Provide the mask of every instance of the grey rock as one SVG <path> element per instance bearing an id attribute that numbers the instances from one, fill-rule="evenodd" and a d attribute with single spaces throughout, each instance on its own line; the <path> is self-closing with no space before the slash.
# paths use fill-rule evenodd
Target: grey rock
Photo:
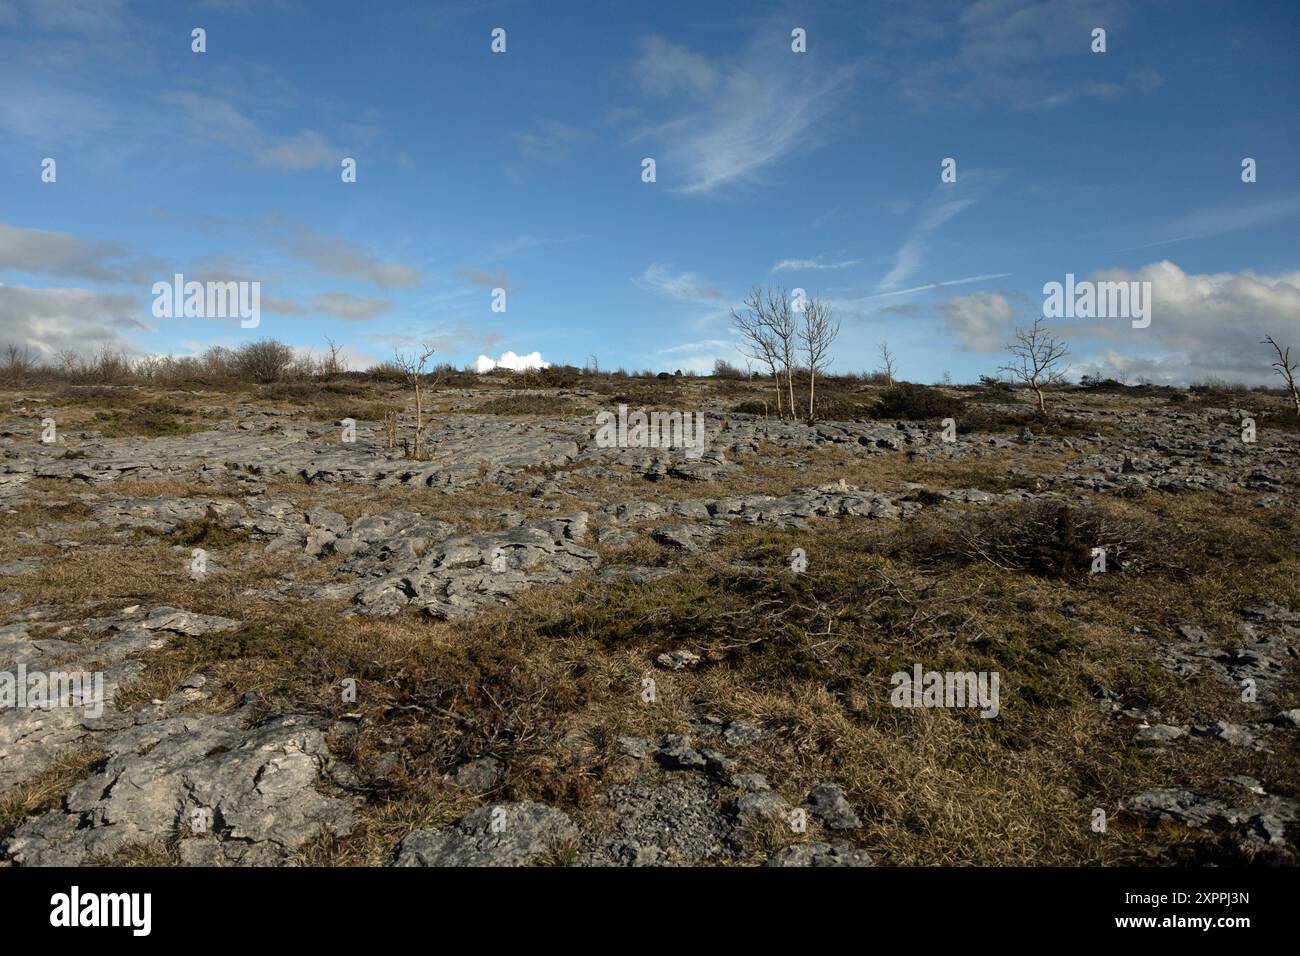
<path id="1" fill-rule="evenodd" d="M 760 741 L 766 736 L 767 732 L 763 727 L 752 723 L 741 721 L 734 721 L 727 726 L 723 732 L 724 739 L 728 745 L 735 747 L 743 747 L 752 745 Z"/>
<path id="2" fill-rule="evenodd" d="M 563 811 L 532 801 L 516 803 L 488 804 L 477 808 L 451 827 L 439 830 L 427 829 L 411 833 L 400 844 L 394 865 L 406 867 L 491 867 L 526 866 L 546 863 L 562 855 L 568 847 L 576 847 L 580 837 L 578 829 Z"/>
<path id="3" fill-rule="evenodd" d="M 353 824 L 351 803 L 321 793 L 317 788 L 331 759 L 320 730 L 298 716 L 281 717 L 248 731 L 242 726 L 244 715 L 181 715 L 124 730 L 107 741 L 112 753 L 104 767 L 68 792 L 62 807 L 21 824 L 5 847 L 20 865 L 79 865 L 108 856 L 132 844 L 169 840 L 175 832 L 190 833 L 193 810 L 206 809 L 212 814 L 212 833 L 180 841 L 181 859 L 205 865 L 217 862 L 263 865 L 283 863 L 289 854 L 324 831 L 346 836 Z"/>
<path id="4" fill-rule="evenodd" d="M 823 783 L 813 788 L 807 798 L 813 815 L 830 829 L 855 829 L 861 826 L 861 821 L 838 786 L 831 783 Z"/>
<path id="5" fill-rule="evenodd" d="M 657 761 L 667 769 L 678 770 L 693 770 L 706 768 L 706 758 L 691 746 L 690 738 L 683 735 L 668 735 L 663 741 L 655 754 Z"/>
<path id="6" fill-rule="evenodd" d="M 675 775 L 662 785 L 636 783 L 611 786 L 605 794 L 614 820 L 612 833 L 589 839 L 583 860 L 589 865 L 643 865 L 648 862 L 663 866 L 692 865 L 724 861 L 732 857 L 729 839 L 731 827 L 729 819 L 719 810 L 706 779 L 698 774 Z"/>
<path id="7" fill-rule="evenodd" d="M 444 776 L 444 782 L 452 786 L 478 793 L 486 793 L 500 784 L 505 777 L 505 769 L 499 760 L 491 757 L 484 757 L 464 763 L 452 773 Z"/>
<path id="8" fill-rule="evenodd" d="M 617 741 L 620 752 L 628 756 L 638 759 L 643 759 L 649 756 L 655 749 L 652 743 L 645 738 L 633 736 L 620 736 Z"/>
<path id="9" fill-rule="evenodd" d="M 815 842 L 789 846 L 781 850 L 766 862 L 765 866 L 774 867 L 869 867 L 874 865 L 874 860 L 868 852 L 844 843 L 831 844 Z"/>
<path id="10" fill-rule="evenodd" d="M 776 792 L 768 790 L 743 793 L 731 803 L 730 808 L 736 822 L 737 829 L 741 831 L 778 825 L 788 826 L 791 807 L 788 802 Z"/>

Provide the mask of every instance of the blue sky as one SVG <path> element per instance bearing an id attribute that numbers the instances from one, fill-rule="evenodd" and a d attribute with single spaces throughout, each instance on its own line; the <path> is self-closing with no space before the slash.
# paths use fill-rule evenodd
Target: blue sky
<path id="1" fill-rule="evenodd" d="M 717 357 L 739 360 L 727 315 L 754 284 L 804 288 L 830 302 L 843 324 L 834 366 L 844 371 L 877 367 L 876 342 L 889 341 L 906 378 L 970 380 L 997 367 L 1008 330 L 1041 314 L 1044 282 L 1096 275 L 1153 282 L 1153 324 L 1144 330 L 1116 320 L 1064 320 L 1055 327 L 1072 343 L 1073 368 L 1165 382 L 1224 377 L 1268 382 L 1265 331 L 1300 345 L 1300 8 L 1296 2 L 1076 2 L 762 3 L 594 2 L 154 3 L 0 0 L 0 337 L 48 355 L 65 348 L 182 354 L 267 336 L 316 350 L 331 336 L 360 368 L 424 341 L 457 366 L 509 350 L 572 364 L 706 370 Z M 220 319 L 154 319 L 151 286 L 173 276 L 260 281 L 263 315 L 256 330 Z M 957 183 L 939 182 L 943 158 L 957 160 Z M 357 183 L 340 181 L 342 158 L 356 158 Z M 807 30 L 807 54 L 792 53 L 790 31 Z M 207 30 L 207 53 L 191 52 L 192 28 Z M 1106 29 L 1106 53 L 1090 51 L 1092 28 Z M 1257 161 L 1257 182 L 1241 182 L 1242 158 Z M 506 29 L 506 53 L 492 54 L 490 32 Z M 43 158 L 57 160 L 57 182 L 41 182 Z M 657 182 L 642 183 L 642 158 L 655 158 Z M 506 312 L 492 312 L 492 288 L 506 288 Z"/>

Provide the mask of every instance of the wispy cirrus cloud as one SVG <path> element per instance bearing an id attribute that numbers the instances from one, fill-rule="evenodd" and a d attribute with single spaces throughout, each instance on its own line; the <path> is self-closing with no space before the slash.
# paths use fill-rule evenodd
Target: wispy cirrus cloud
<path id="1" fill-rule="evenodd" d="M 358 296 L 342 292 L 328 292 L 319 294 L 313 297 L 312 304 L 316 310 L 346 321 L 368 321 L 391 310 L 391 303 L 386 300 Z"/>
<path id="2" fill-rule="evenodd" d="M 461 268 L 456 270 L 456 276 L 481 288 L 491 289 L 500 288 L 508 289 L 511 284 L 510 276 L 503 270 L 498 270 L 494 272 L 490 272 L 474 268 Z"/>
<path id="3" fill-rule="evenodd" d="M 555 237 L 541 237 L 525 234 L 497 244 L 490 247 L 485 254 L 489 258 L 505 258 L 536 249 L 567 244 L 582 240 L 585 236 Z"/>
<path id="4" fill-rule="evenodd" d="M 832 125 L 820 122 L 832 113 L 855 72 L 849 67 L 824 65 L 826 61 L 792 54 L 784 34 L 777 33 L 751 45 L 746 52 L 726 62 L 700 55 L 657 35 L 643 38 L 634 68 L 642 91 L 647 97 L 687 105 L 662 123 L 638 128 L 632 137 L 656 160 L 659 179 L 672 189 L 686 194 L 709 194 L 723 187 L 756 183 L 768 168 L 787 158 L 797 149 L 803 153 L 816 146 Z"/>
<path id="5" fill-rule="evenodd" d="M 647 267 L 643 274 L 634 280 L 638 287 L 677 300 L 699 304 L 716 306 L 722 301 L 723 296 L 719 289 L 701 276 L 690 272 L 674 273 L 670 265 L 663 263 L 654 263 Z"/>
<path id="6" fill-rule="evenodd" d="M 790 258 L 784 259 L 775 264 L 770 271 L 774 273 L 782 271 L 815 270 L 832 270 L 850 267 L 857 264 L 858 260 L 847 260 L 836 262 L 825 262 L 818 257 L 809 259 Z"/>
<path id="7" fill-rule="evenodd" d="M 900 41 L 915 45 L 920 65 L 901 71 L 898 81 L 902 97 L 921 111 L 943 107 L 965 109 L 1004 105 L 1017 109 L 1054 109 L 1081 98 L 1152 92 L 1163 83 L 1161 76 L 1150 68 L 1062 85 L 1060 68 L 1044 69 L 1043 64 L 1064 64 L 1089 57 L 1091 30 L 1101 25 L 1114 33 L 1127 22 L 1130 12 L 1117 0 L 977 0 L 956 11 L 948 0 L 920 0 L 886 29 L 898 32 Z"/>
<path id="8" fill-rule="evenodd" d="M 266 227 L 271 238 L 283 251 L 313 265 L 326 274 L 367 282 L 383 288 L 409 289 L 418 286 L 422 280 L 421 271 L 407 265 L 382 260 L 366 246 L 351 240 L 321 232 L 303 223 L 268 223 Z"/>
<path id="9" fill-rule="evenodd" d="M 216 144 L 261 165 L 293 171 L 336 168 L 346 152 L 329 142 L 322 134 L 312 129 L 302 129 L 287 135 L 267 130 L 229 101 L 215 96 L 188 91 L 171 93 L 165 100 L 179 108 L 191 140 Z"/>
<path id="10" fill-rule="evenodd" d="M 1300 195 L 1266 202 L 1215 207 L 1201 210 L 1172 219 L 1159 228 L 1166 233 L 1174 233 L 1175 237 L 1104 251 L 1110 253 L 1131 251 L 1204 238 L 1270 225 L 1275 222 L 1300 217 Z"/>
<path id="11" fill-rule="evenodd" d="M 959 193 L 955 194 L 940 187 L 926 204 L 903 243 L 895 254 L 893 267 L 878 284 L 877 291 L 891 291 L 918 272 L 923 264 L 925 251 L 931 236 L 952 219 L 973 205 L 975 200 Z"/>

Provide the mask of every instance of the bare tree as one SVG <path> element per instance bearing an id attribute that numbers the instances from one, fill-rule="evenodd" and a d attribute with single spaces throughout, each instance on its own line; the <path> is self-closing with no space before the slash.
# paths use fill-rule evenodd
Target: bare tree
<path id="1" fill-rule="evenodd" d="M 1067 343 L 1057 339 L 1043 326 L 1043 319 L 1039 316 L 1030 328 L 1016 329 L 1014 341 L 1005 346 L 1012 356 L 1010 362 L 999 369 L 1033 390 L 1037 398 L 1039 415 L 1046 416 L 1043 388 L 1048 385 L 1056 384 L 1064 380 L 1064 370 L 1059 366 L 1069 353 Z"/>
<path id="2" fill-rule="evenodd" d="M 756 288 L 744 303 L 746 309 L 742 312 L 731 310 L 732 323 L 742 339 L 742 350 L 749 358 L 766 366 L 775 383 L 778 409 L 778 416 L 782 415 L 781 384 L 779 375 L 780 360 L 777 340 L 768 325 L 766 304 L 760 291 Z"/>
<path id="3" fill-rule="evenodd" d="M 330 337 L 326 337 L 327 351 L 320 361 L 320 374 L 324 377 L 332 377 L 347 371 L 347 364 L 342 352 L 342 347 L 336 344 Z"/>
<path id="4" fill-rule="evenodd" d="M 814 418 L 815 377 L 818 371 L 823 371 L 828 363 L 829 350 L 840 330 L 840 323 L 833 318 L 831 308 L 815 296 L 804 304 L 803 323 L 800 329 L 800 340 L 807 357 L 810 377 L 809 386 L 809 420 Z"/>
<path id="5" fill-rule="evenodd" d="M 783 288 L 774 293 L 770 289 L 766 296 L 766 310 L 768 327 L 774 339 L 778 356 L 783 366 L 786 379 L 788 406 L 791 417 L 795 418 L 795 407 L 793 381 L 797 347 L 798 330 L 788 295 Z"/>
<path id="6" fill-rule="evenodd" d="M 14 343 L 8 343 L 5 348 L 3 363 L 0 367 L 0 371 L 6 379 L 22 383 L 35 368 L 36 360 L 28 346 L 20 346 Z"/>
<path id="7" fill-rule="evenodd" d="M 896 361 L 886 342 L 878 343 L 878 349 L 881 359 L 888 386 L 892 387 L 894 383 L 894 376 L 896 369 Z"/>
<path id="8" fill-rule="evenodd" d="M 422 386 L 425 379 L 427 362 L 436 350 L 425 343 L 419 353 L 408 354 L 400 352 L 395 352 L 394 365 L 413 388 L 415 393 L 416 413 L 413 452 L 410 457 L 421 461 L 422 453 L 423 400 Z"/>
<path id="9" fill-rule="evenodd" d="M 1275 350 L 1278 356 L 1278 361 L 1273 363 L 1271 367 L 1283 378 L 1289 390 L 1297 416 L 1300 416 L 1300 394 L 1297 390 L 1295 374 L 1300 367 L 1300 362 L 1292 363 L 1289 358 L 1290 345 L 1284 350 L 1270 334 L 1261 344 L 1270 344 Z"/>

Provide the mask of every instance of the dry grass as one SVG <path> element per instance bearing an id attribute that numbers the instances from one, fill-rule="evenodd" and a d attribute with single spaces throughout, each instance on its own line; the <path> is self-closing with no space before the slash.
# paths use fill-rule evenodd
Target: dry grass
<path id="1" fill-rule="evenodd" d="M 604 788 L 633 779 L 643 768 L 617 750 L 617 737 L 688 732 L 694 710 L 765 724 L 775 732 L 741 755 L 744 770 L 760 772 L 795 803 L 817 782 L 837 781 L 865 822 L 851 838 L 890 864 L 1103 864 L 1129 861 L 1145 846 L 1188 842 L 1186 831 L 1147 832 L 1117 818 L 1105 840 L 1090 831 L 1090 812 L 1146 786 L 1214 786 L 1228 774 L 1249 773 L 1280 793 L 1300 793 L 1300 765 L 1292 751 L 1265 755 L 1200 740 L 1166 752 L 1136 744 L 1131 724 L 1103 716 L 1096 703 L 1103 691 L 1176 722 L 1257 718 L 1232 689 L 1207 678 L 1184 680 L 1153 664 L 1149 640 L 1188 620 L 1230 643 L 1240 606 L 1265 600 L 1300 608 L 1300 520 L 1294 510 L 1258 508 L 1253 494 L 1147 494 L 1127 498 L 1077 495 L 1080 520 L 1063 529 L 1021 508 L 971 509 L 954 519 L 928 509 L 913 521 L 818 521 L 810 531 L 735 526 L 708 555 L 685 556 L 642 537 L 627 548 L 599 547 L 605 562 L 672 567 L 677 573 L 649 585 L 573 583 L 530 591 L 526 599 L 453 624 L 406 613 L 391 619 L 344 618 L 340 602 L 293 603 L 265 593 L 284 581 L 322 580 L 337 563 L 267 555 L 262 546 L 202 520 L 167 537 L 76 531 L 77 550 L 3 538 L 2 560 L 35 553 L 48 561 L 38 573 L 5 579 L 28 604 L 57 603 L 74 619 L 130 604 L 167 604 L 241 620 L 235 632 L 176 638 L 146 659 L 144 673 L 120 698 L 127 705 L 167 697 L 195 672 L 207 676 L 205 710 L 225 710 L 255 692 L 266 715 L 300 708 L 331 719 L 331 750 L 357 770 L 365 799 L 352 835 L 322 837 L 301 850 L 293 862 L 308 865 L 379 865 L 409 831 L 455 821 L 478 801 L 443 785 L 441 776 L 470 758 L 493 755 L 509 767 L 496 799 L 544 799 L 596 829 L 609 823 Z M 762 448 L 735 479 L 711 483 L 595 479 L 570 472 L 561 513 L 605 502 L 773 494 L 840 481 L 878 491 L 1021 488 L 1064 471 L 1078 455 L 1025 444 L 1007 453 L 922 462 L 904 453 Z M 266 493 L 354 517 L 399 509 L 439 518 L 464 531 L 496 527 L 493 519 L 466 516 L 473 508 L 553 515 L 485 477 L 479 486 L 456 494 L 410 487 L 356 490 L 272 480 Z M 997 721 L 947 710 L 899 710 L 889 706 L 890 674 L 919 662 L 933 670 L 997 671 L 1002 677 L 1002 713 Z M 231 494 L 191 482 L 121 482 L 79 495 L 63 483 L 39 479 L 0 518 L 0 532 L 27 530 L 85 518 L 92 501 L 111 496 Z M 0 833 L 55 801 L 97 758 L 83 754 L 0 804 Z M 600 402 L 626 397 L 642 407 L 693 399 L 696 383 L 636 379 L 600 383 Z M 1131 563 L 1103 576 L 1078 573 L 1077 561 L 1093 536 L 1123 532 Z M 653 669 L 656 655 L 681 647 L 702 655 L 699 669 L 673 673 Z M 174 846 L 128 847 L 113 863 L 172 864 Z M 210 545 L 217 572 L 195 582 L 186 572 L 190 544 Z M 1097 410 L 1117 401 L 1114 395 L 1057 395 L 1057 402 Z M 783 844 L 788 833 L 751 833 L 755 860 Z M 515 393 L 489 382 L 481 393 L 516 415 Z M 795 546 L 807 550 L 808 572 L 794 576 L 782 563 Z M 658 683 L 656 704 L 642 703 L 640 679 L 651 672 Z M 467 400 L 439 392 L 434 403 L 445 411 Z M 341 699 L 345 679 L 357 682 L 356 703 Z M 263 399 L 289 404 L 303 397 L 287 393 Z M 1292 686 L 1277 707 L 1300 703 Z M 572 861 L 562 847 L 552 863 Z"/>
<path id="2" fill-rule="evenodd" d="M 92 749 L 63 755 L 38 775 L 25 781 L 0 798 L 0 841 L 7 839 L 22 821 L 29 817 L 56 808 L 65 793 L 91 773 L 96 764 L 107 757 L 105 753 Z"/>

